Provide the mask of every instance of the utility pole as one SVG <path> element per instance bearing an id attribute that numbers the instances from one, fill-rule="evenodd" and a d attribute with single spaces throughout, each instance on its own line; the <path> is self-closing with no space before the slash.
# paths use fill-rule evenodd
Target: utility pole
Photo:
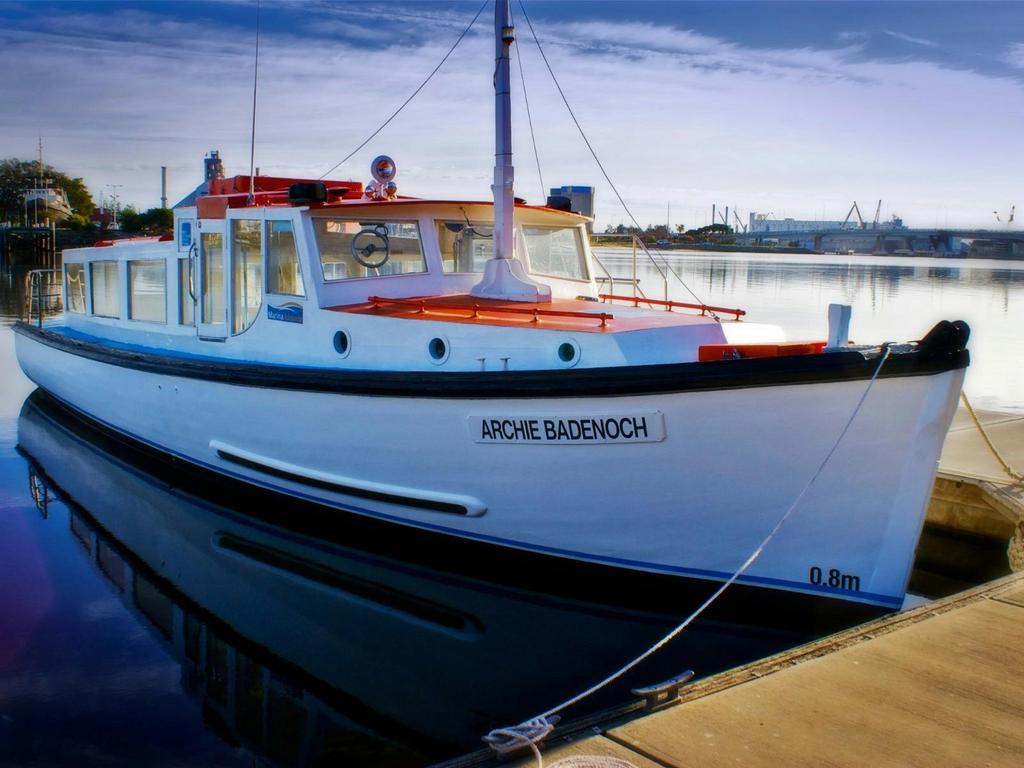
<path id="1" fill-rule="evenodd" d="M 118 230 L 119 226 L 118 216 L 120 211 L 120 205 L 117 190 L 124 186 L 121 184 L 108 184 L 105 186 L 112 190 L 109 197 L 112 202 L 111 206 L 112 216 L 111 229 Z"/>

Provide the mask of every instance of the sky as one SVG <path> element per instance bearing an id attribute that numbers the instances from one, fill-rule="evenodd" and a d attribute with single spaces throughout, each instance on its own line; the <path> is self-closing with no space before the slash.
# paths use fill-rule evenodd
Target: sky
<path id="1" fill-rule="evenodd" d="M 900 215 L 909 226 L 1004 227 L 1010 206 L 1024 202 L 1024 3 L 942 2 L 558 2 L 524 1 L 555 74 L 608 175 L 642 225 L 665 222 L 693 227 L 710 223 L 712 205 L 781 218 L 841 220 L 855 200 L 866 217 Z M 141 210 L 160 204 L 160 167 L 167 165 L 172 205 L 201 182 L 203 154 L 217 148 L 229 174 L 248 174 L 257 7 L 254 0 L 219 2 L 0 2 L 0 157 L 35 158 L 41 133 L 46 162 L 85 180 L 96 198 L 112 191 Z M 424 81 L 477 12 L 482 0 L 328 2 L 321 0 L 266 0 L 262 3 L 255 163 L 265 174 L 317 178 L 359 145 Z M 372 157 L 389 153 L 397 162 L 400 195 L 489 200 L 493 163 L 493 12 L 489 5 L 448 61 L 394 121 L 330 177 L 367 181 Z M 576 184 L 595 186 L 597 227 L 630 222 L 571 121 L 515 0 L 513 10 L 541 169 L 538 175 L 517 66 L 513 70 L 514 138 L 517 195 L 541 203 L 545 187 Z"/>

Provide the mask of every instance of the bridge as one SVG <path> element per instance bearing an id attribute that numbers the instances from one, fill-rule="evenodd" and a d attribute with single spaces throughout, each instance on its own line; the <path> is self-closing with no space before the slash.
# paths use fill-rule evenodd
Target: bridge
<path id="1" fill-rule="evenodd" d="M 1024 258 L 1024 230 L 1004 230 L 943 228 L 823 228 L 819 230 L 775 230 L 734 233 L 737 244 L 763 245 L 796 243 L 801 247 L 822 251 L 873 253 L 927 253 L 952 256 L 964 254 L 996 258 Z"/>

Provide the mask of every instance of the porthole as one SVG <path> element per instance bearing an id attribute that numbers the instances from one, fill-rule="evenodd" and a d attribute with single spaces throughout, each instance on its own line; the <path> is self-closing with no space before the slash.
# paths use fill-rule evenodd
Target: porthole
<path id="1" fill-rule="evenodd" d="M 333 341 L 333 346 L 340 357 L 347 357 L 351 350 L 351 338 L 347 331 L 343 330 L 339 330 L 334 334 Z"/>
<path id="2" fill-rule="evenodd" d="M 434 337 L 428 344 L 428 352 L 433 362 L 440 365 L 448 359 L 450 352 L 448 341 L 442 337 Z"/>
<path id="3" fill-rule="evenodd" d="M 569 340 L 560 344 L 557 350 L 557 355 L 560 362 L 568 367 L 572 367 L 579 361 L 580 355 L 580 349 L 578 344 L 573 340 Z"/>

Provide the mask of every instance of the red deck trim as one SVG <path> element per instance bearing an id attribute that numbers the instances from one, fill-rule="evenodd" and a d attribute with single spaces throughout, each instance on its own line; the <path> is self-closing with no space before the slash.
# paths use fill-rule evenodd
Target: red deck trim
<path id="1" fill-rule="evenodd" d="M 398 298 L 370 297 L 366 303 L 329 307 L 331 311 L 374 315 L 413 320 L 425 320 L 504 327 L 537 328 L 543 330 L 558 330 L 588 333 L 611 333 L 686 325 L 702 322 L 699 317 L 668 313 L 656 313 L 637 315 L 615 315 L 602 311 L 591 301 L 558 299 L 545 303 L 509 302 L 474 297 L 468 294 Z"/>
<path id="2" fill-rule="evenodd" d="M 641 303 L 649 305 L 664 307 L 668 310 L 680 308 L 699 310 L 702 316 L 708 313 L 734 314 L 737 320 L 747 314 L 745 310 L 718 306 L 654 299 L 638 296 L 627 296 L 611 294 L 599 294 L 599 298 L 603 300 L 632 302 L 635 308 Z"/>

